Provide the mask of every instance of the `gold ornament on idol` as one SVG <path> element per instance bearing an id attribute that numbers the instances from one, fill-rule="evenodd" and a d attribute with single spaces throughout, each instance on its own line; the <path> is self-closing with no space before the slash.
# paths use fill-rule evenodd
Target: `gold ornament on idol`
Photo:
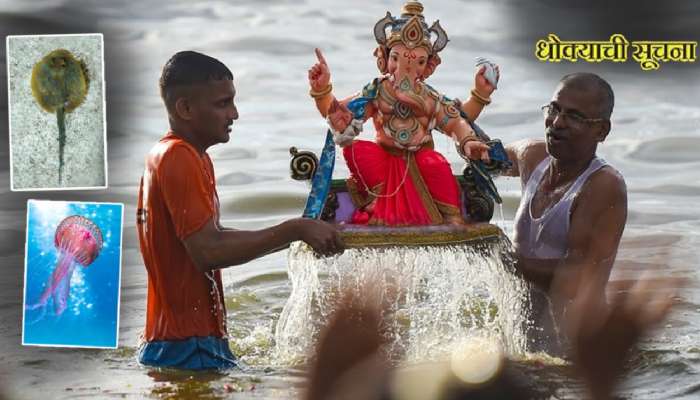
<path id="1" fill-rule="evenodd" d="M 422 14 L 424 7 L 419 1 L 408 1 L 402 8 L 402 13 L 400 18 L 393 17 L 389 11 L 386 16 L 376 23 L 374 29 L 375 38 L 378 44 L 386 48 L 390 48 L 395 44 L 400 43 L 404 44 L 407 48 L 412 49 L 419 47 L 424 47 L 430 55 L 439 52 L 447 45 L 448 39 L 447 34 L 440 25 L 439 21 L 435 21 L 432 26 L 428 27 Z M 436 39 L 432 44 L 430 40 L 431 33 L 435 35 Z M 388 37 L 386 31 L 387 27 L 391 27 L 391 31 Z"/>

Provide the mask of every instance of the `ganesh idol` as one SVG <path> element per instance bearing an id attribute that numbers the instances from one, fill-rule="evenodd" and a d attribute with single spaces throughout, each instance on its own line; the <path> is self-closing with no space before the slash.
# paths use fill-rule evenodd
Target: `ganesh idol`
<path id="1" fill-rule="evenodd" d="M 432 132 L 437 131 L 451 137 L 461 155 L 473 159 L 488 160 L 488 146 L 479 140 L 469 122 L 476 119 L 484 107 L 490 103 L 490 96 L 496 87 L 484 75 L 485 67 L 478 69 L 475 75 L 475 83 L 468 100 L 462 104 L 458 101 L 449 99 L 425 82 L 441 62 L 439 53 L 448 43 L 447 35 L 437 21 L 430 28 L 425 22 L 422 3 L 410 0 L 403 7 L 400 17 L 394 17 L 389 13 L 374 26 L 374 33 L 378 46 L 374 52 L 381 75 L 365 86 L 359 93 L 338 101 L 333 93 L 330 69 L 320 50 L 316 49 L 317 63 L 309 69 L 310 92 L 321 115 L 327 119 L 336 144 L 340 146 L 351 174 L 346 183 L 356 209 L 351 223 L 396 226 L 448 224 L 463 224 L 460 189 L 446 158 L 435 150 Z M 368 119 L 372 120 L 376 133 L 375 141 L 355 139 Z M 436 38 L 431 42 L 431 33 Z"/>

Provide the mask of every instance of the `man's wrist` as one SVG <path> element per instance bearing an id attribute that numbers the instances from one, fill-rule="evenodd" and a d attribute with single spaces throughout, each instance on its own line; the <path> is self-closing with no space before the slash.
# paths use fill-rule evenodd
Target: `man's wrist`
<path id="1" fill-rule="evenodd" d="M 302 240 L 302 231 L 301 227 L 302 223 L 302 218 L 296 218 L 289 220 L 285 221 L 279 225 L 280 229 L 280 234 L 285 238 L 287 242 L 290 242 Z"/>
<path id="2" fill-rule="evenodd" d="M 469 155 L 466 153 L 464 149 L 466 144 L 473 141 L 481 142 L 477 136 L 475 135 L 468 135 L 464 137 L 459 141 L 459 142 L 455 144 L 456 149 L 459 155 L 464 159 L 468 159 Z"/>
<path id="3" fill-rule="evenodd" d="M 463 148 L 465 144 L 472 141 L 476 141 L 480 142 L 479 138 L 472 132 L 473 133 L 468 134 L 464 136 L 460 139 L 458 140 L 457 145 L 459 148 Z"/>

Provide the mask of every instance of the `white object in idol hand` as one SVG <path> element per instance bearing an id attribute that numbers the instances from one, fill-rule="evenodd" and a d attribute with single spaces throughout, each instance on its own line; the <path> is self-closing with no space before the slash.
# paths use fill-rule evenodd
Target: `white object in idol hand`
<path id="1" fill-rule="evenodd" d="M 499 78 L 498 74 L 496 70 L 497 64 L 494 63 L 483 57 L 477 57 L 475 65 L 478 68 L 483 65 L 487 66 L 484 73 L 484 76 L 494 88 L 497 88 L 497 85 Z"/>

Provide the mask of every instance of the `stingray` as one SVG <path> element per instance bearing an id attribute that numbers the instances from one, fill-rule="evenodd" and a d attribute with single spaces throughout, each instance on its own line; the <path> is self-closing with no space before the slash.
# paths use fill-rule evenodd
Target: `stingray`
<path id="1" fill-rule="evenodd" d="M 55 113 L 57 117 L 59 150 L 59 183 L 62 182 L 64 151 L 66 141 L 65 122 L 65 116 L 81 105 L 85 99 L 89 88 L 89 78 L 88 71 L 84 62 L 78 59 L 70 52 L 64 49 L 58 49 L 50 52 L 34 65 L 32 71 L 31 82 L 32 94 L 37 102 L 44 111 L 51 113 Z"/>

